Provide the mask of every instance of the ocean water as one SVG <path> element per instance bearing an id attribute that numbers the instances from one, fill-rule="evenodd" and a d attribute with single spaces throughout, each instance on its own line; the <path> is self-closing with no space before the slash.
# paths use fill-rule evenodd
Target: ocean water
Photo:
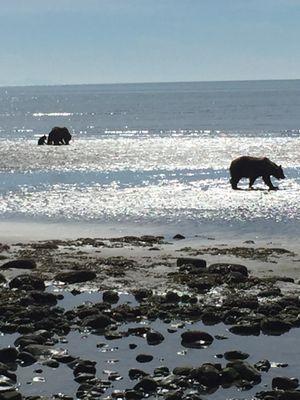
<path id="1" fill-rule="evenodd" d="M 274 233 L 293 236 L 300 234 L 300 80 L 288 81 L 275 81 L 98 85 L 0 88 L 0 222 L 32 222 L 70 224 L 98 227 L 109 225 L 134 227 L 138 230 L 177 231 L 187 234 L 222 232 L 258 234 L 267 236 Z M 287 179 L 278 182 L 274 177 L 273 181 L 281 190 L 271 191 L 258 179 L 253 191 L 247 190 L 248 181 L 241 181 L 240 186 L 246 190 L 234 191 L 230 188 L 228 168 L 232 159 L 241 155 L 266 156 L 283 167 Z M 70 146 L 37 146 L 38 137 L 50 131 L 53 126 L 67 126 L 73 136 Z"/>

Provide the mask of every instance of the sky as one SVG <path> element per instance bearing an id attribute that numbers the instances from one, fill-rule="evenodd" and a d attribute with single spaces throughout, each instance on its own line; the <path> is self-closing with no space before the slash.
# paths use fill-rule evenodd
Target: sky
<path id="1" fill-rule="evenodd" d="M 202 81 L 269 79 L 300 79 L 300 0 L 23 0 L 1 0 L 0 15 L 0 85 L 72 84 L 149 82 Z"/>

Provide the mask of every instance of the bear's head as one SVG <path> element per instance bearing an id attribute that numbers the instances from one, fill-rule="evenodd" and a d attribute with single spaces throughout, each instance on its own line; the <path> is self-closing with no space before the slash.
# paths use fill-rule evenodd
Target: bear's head
<path id="1" fill-rule="evenodd" d="M 280 166 L 276 166 L 275 170 L 273 174 L 274 177 L 278 179 L 285 179 L 285 177 L 281 164 Z"/>

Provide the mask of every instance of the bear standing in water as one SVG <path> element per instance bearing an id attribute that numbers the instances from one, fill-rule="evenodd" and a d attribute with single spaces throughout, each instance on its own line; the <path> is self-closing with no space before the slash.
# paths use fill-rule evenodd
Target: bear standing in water
<path id="1" fill-rule="evenodd" d="M 238 189 L 237 186 L 238 183 L 241 178 L 249 178 L 249 187 L 251 190 L 255 181 L 258 177 L 262 177 L 264 183 L 268 186 L 270 190 L 274 190 L 279 189 L 273 185 L 270 178 L 272 176 L 278 179 L 284 179 L 285 177 L 283 172 L 282 167 L 277 165 L 266 157 L 262 158 L 246 156 L 242 156 L 233 160 L 230 166 L 230 173 L 231 177 L 230 182 L 233 189 Z"/>

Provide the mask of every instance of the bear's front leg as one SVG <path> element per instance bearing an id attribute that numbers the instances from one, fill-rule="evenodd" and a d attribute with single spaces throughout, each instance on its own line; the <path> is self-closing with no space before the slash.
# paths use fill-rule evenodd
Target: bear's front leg
<path id="1" fill-rule="evenodd" d="M 269 174 L 268 176 L 264 176 L 262 177 L 264 182 L 269 188 L 269 190 L 276 190 L 279 188 L 274 186 L 273 185 L 271 181 Z"/>

